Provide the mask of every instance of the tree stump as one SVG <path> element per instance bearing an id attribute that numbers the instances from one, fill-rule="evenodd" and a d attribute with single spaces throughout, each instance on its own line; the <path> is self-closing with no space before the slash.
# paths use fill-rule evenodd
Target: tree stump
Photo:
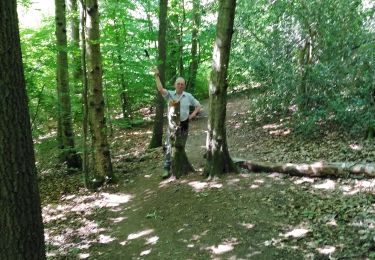
<path id="1" fill-rule="evenodd" d="M 170 139 L 170 144 L 172 148 L 171 157 L 171 174 L 177 178 L 188 174 L 188 172 L 194 172 L 194 169 L 190 163 L 187 157 L 185 150 L 185 146 L 188 135 L 187 131 L 182 131 L 180 124 L 180 101 L 170 101 L 168 115 L 168 123 Z"/>

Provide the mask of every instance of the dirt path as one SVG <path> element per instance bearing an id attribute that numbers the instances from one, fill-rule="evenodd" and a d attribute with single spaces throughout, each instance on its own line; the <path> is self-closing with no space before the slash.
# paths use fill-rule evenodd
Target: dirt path
<path id="1" fill-rule="evenodd" d="M 276 173 L 270 174 L 238 174 L 215 180 L 206 180 L 198 172 L 180 180 L 161 180 L 162 162 L 161 148 L 150 151 L 145 150 L 150 137 L 150 131 L 147 127 L 131 131 L 125 131 L 113 140 L 114 164 L 120 185 L 106 188 L 94 194 L 65 195 L 58 205 L 44 206 L 44 215 L 50 259 L 84 258 L 91 259 L 326 259 L 364 259 L 375 256 L 375 246 L 373 238 L 375 234 L 374 195 L 375 182 L 371 180 L 339 180 L 302 178 L 292 177 Z M 360 158 L 365 153 L 371 153 L 367 143 L 355 143 L 365 148 L 360 155 L 354 150 L 350 150 L 351 139 L 329 137 L 316 141 L 302 141 L 291 135 L 282 135 L 288 129 L 280 123 L 264 125 L 250 123 L 247 118 L 247 98 L 228 99 L 227 128 L 231 156 L 246 158 L 258 158 L 262 160 L 291 161 L 314 160 L 322 158 L 329 160 Z M 196 169 L 200 170 L 204 164 L 202 148 L 205 144 L 207 123 L 204 117 L 192 122 L 186 150 L 189 158 Z M 334 149 L 345 150 L 344 155 L 336 154 Z"/>

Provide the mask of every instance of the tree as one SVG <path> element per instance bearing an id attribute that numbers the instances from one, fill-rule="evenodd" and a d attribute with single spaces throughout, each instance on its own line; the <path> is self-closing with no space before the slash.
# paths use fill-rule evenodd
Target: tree
<path id="1" fill-rule="evenodd" d="M 75 93 L 81 93 L 81 91 L 79 87 L 81 85 L 82 81 L 82 70 L 79 43 L 80 39 L 79 22 L 79 14 L 77 0 L 69 0 L 70 26 L 70 41 L 73 48 L 71 57 L 72 57 L 73 72 L 73 76 L 74 82 L 73 87 L 75 91 Z"/>
<path id="2" fill-rule="evenodd" d="M 160 65 L 159 63 L 158 68 L 160 75 L 160 80 L 163 86 L 165 86 L 166 53 L 166 36 L 167 20 L 167 16 L 168 0 L 160 0 L 159 5 L 159 28 L 158 41 L 159 59 Z M 156 101 L 156 112 L 153 130 L 153 134 L 150 143 L 149 148 L 154 148 L 162 146 L 163 126 L 164 102 L 163 98 L 159 92 L 157 92 Z"/>
<path id="3" fill-rule="evenodd" d="M 190 163 L 188 159 L 185 151 L 185 147 L 187 139 L 187 133 L 181 132 L 180 119 L 180 102 L 170 101 L 169 107 L 168 118 L 168 124 L 170 136 L 169 136 L 171 143 L 172 148 L 171 161 L 171 168 L 172 174 L 177 178 L 187 174 L 194 171 L 193 167 Z"/>
<path id="4" fill-rule="evenodd" d="M 56 60 L 57 68 L 56 72 L 58 100 L 58 114 L 59 116 L 58 121 L 59 125 L 58 130 L 60 130 L 58 134 L 58 138 L 60 142 L 61 154 L 61 161 L 67 162 L 68 169 L 75 168 L 81 168 L 81 157 L 76 153 L 74 145 L 74 136 L 72 124 L 71 104 L 69 84 L 68 63 L 67 46 L 66 23 L 66 11 L 65 0 L 55 0 L 56 37 L 57 43 L 57 53 Z"/>
<path id="5" fill-rule="evenodd" d="M 206 175 L 215 176 L 222 175 L 223 173 L 232 172 L 236 170 L 233 162 L 229 155 L 227 144 L 225 122 L 226 113 L 227 93 L 228 84 L 227 77 L 228 66 L 230 54 L 231 40 L 233 32 L 233 27 L 235 12 L 236 0 L 220 0 L 219 7 L 219 11 L 216 29 L 216 35 L 213 53 L 213 60 L 209 86 L 209 110 L 207 146 L 207 159 L 204 171 Z"/>
<path id="6" fill-rule="evenodd" d="M 201 16 L 200 9 L 200 1 L 198 0 L 193 0 L 193 26 L 192 30 L 191 51 L 191 61 L 190 66 L 189 77 L 188 81 L 187 88 L 190 92 L 194 92 L 196 77 L 197 77 L 197 73 L 199 61 L 198 56 L 198 36 L 200 25 Z"/>
<path id="7" fill-rule="evenodd" d="M 99 17 L 98 4 L 98 0 L 86 0 L 84 7 L 87 15 L 86 18 L 86 45 L 88 96 L 88 115 L 91 135 L 92 137 L 93 159 L 93 169 L 96 181 L 100 184 L 106 181 L 111 181 L 113 178 L 112 166 L 109 146 L 107 138 L 105 117 L 104 112 L 104 101 L 102 79 L 102 69 L 100 45 Z"/>
<path id="8" fill-rule="evenodd" d="M 35 160 L 26 92 L 25 81 L 22 62 L 16 5 L 16 0 L 0 1 L 0 9 L 5 15 L 0 16 L 1 29 L 0 34 L 0 138 L 0 226 L 1 233 L 0 248 L 1 259 L 30 259 L 34 260 L 45 259 L 44 237 L 39 194 L 36 173 Z"/>

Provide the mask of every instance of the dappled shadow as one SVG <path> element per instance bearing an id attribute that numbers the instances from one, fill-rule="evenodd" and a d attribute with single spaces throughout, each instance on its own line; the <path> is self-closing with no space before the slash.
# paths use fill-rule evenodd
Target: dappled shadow
<path id="1" fill-rule="evenodd" d="M 45 227 L 45 237 L 47 248 L 47 256 L 50 257 L 65 255 L 70 253 L 75 250 L 80 253 L 79 258 L 86 258 L 91 255 L 87 252 L 83 252 L 90 248 L 93 243 L 99 243 L 106 244 L 116 240 L 116 238 L 103 234 L 108 228 L 102 227 L 100 223 L 92 217 L 102 213 L 107 209 L 111 209 L 115 210 L 123 204 L 129 203 L 133 199 L 133 195 L 118 193 L 113 194 L 105 192 L 98 192 L 87 195 L 73 195 L 63 196 L 60 203 L 56 205 L 50 204 L 42 208 L 43 219 Z M 127 219 L 126 215 L 114 218 L 110 218 L 109 222 L 114 223 L 118 223 Z"/>

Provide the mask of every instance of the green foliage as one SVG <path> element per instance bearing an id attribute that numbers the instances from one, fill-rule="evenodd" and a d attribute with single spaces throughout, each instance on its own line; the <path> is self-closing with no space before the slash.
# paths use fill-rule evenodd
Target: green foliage
<path id="1" fill-rule="evenodd" d="M 294 116 L 298 128 L 308 133 L 321 126 L 322 120 L 328 125 L 333 124 L 343 129 L 359 133 L 364 130 L 365 125 L 374 118 L 373 105 L 369 98 L 373 86 L 375 42 L 373 35 L 373 25 L 370 21 L 374 18 L 374 10 L 370 8 L 365 9 L 362 5 L 362 1 L 353 0 L 345 3 L 339 0 L 319 1 L 276 1 L 272 2 L 259 0 L 260 1 L 239 1 L 237 11 L 234 39 L 231 61 L 231 86 L 242 84 L 264 88 L 266 92 L 266 109 L 258 111 L 266 117 L 270 111 L 288 113 L 291 106 L 297 106 Z"/>

